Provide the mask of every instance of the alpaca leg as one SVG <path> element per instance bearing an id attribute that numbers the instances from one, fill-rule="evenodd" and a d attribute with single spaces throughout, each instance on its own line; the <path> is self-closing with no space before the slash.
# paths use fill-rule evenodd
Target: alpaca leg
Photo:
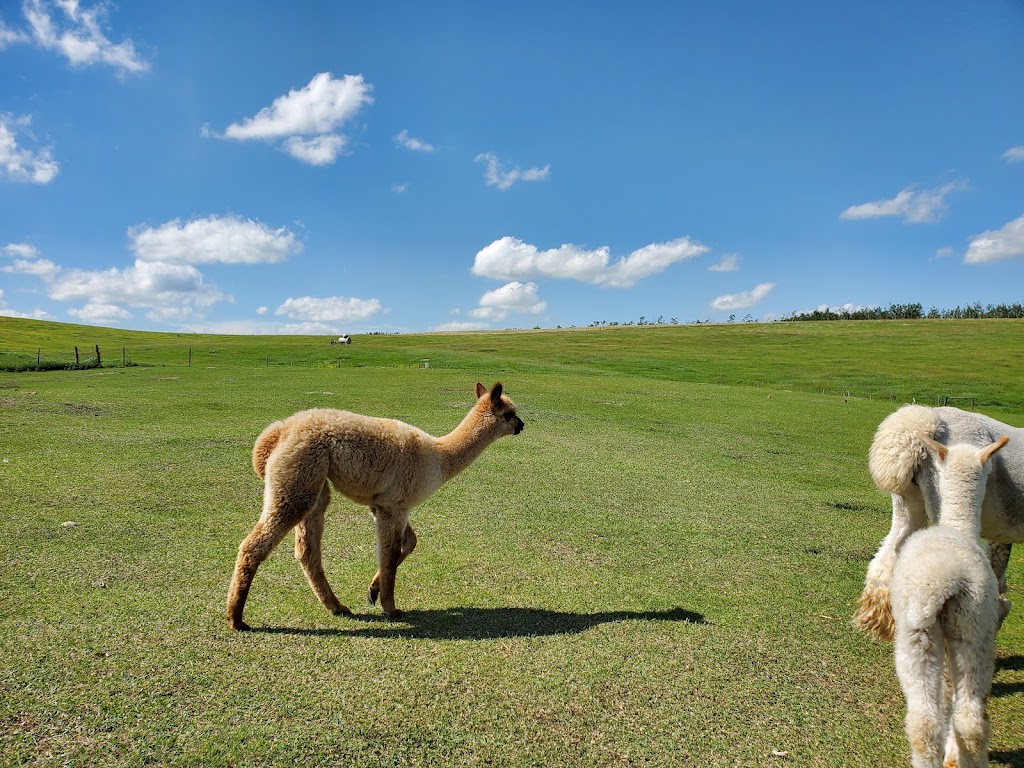
<path id="1" fill-rule="evenodd" d="M 369 595 L 373 599 L 375 592 L 379 595 L 382 609 L 387 616 L 398 619 L 403 613 L 395 607 L 394 591 L 398 565 L 402 559 L 402 545 L 406 537 L 405 532 L 408 527 L 406 515 L 399 513 L 390 513 L 377 509 L 375 511 L 378 570 L 371 584 Z"/>
<path id="2" fill-rule="evenodd" d="M 943 638 L 936 625 L 927 630 L 908 630 L 897 633 L 895 640 L 896 671 L 907 703 L 905 726 L 914 768 L 937 768 L 942 767 L 944 740 L 947 722 L 945 699 Z"/>
<path id="3" fill-rule="evenodd" d="M 994 623 L 988 627 L 979 627 L 979 635 L 959 641 L 948 655 L 954 679 L 952 702 L 950 738 L 947 746 L 946 763 L 967 768 L 980 768 L 988 765 L 988 751 L 989 721 L 987 713 L 987 703 L 994 673 Z"/>
<path id="4" fill-rule="evenodd" d="M 893 639 L 894 627 L 889 598 L 889 590 L 894 564 L 900 548 L 909 535 L 928 523 L 923 498 L 918 491 L 904 496 L 892 494 L 892 521 L 890 530 L 868 568 L 864 588 L 852 623 L 876 641 L 889 641 Z"/>
<path id="5" fill-rule="evenodd" d="M 1007 595 L 1006 573 L 1012 548 L 1011 543 L 991 542 L 988 545 L 988 554 L 990 563 L 998 583 L 999 609 L 997 628 L 1001 626 L 1004 620 L 1010 611 L 1012 604 Z"/>
<path id="6" fill-rule="evenodd" d="M 295 531 L 295 557 L 299 560 L 311 588 L 322 604 L 335 615 L 351 615 L 351 611 L 337 599 L 330 586 L 323 569 L 321 544 L 326 510 L 330 500 L 329 484 L 324 483 L 319 498 L 315 507 L 304 520 L 297 524 Z"/>
<path id="7" fill-rule="evenodd" d="M 243 620 L 243 612 L 252 581 L 259 566 L 294 525 L 276 517 L 260 518 L 250 534 L 240 544 L 232 579 L 229 589 L 227 605 L 227 617 L 230 628 L 238 630 L 247 630 L 251 628 Z"/>
<path id="8" fill-rule="evenodd" d="M 402 541 L 400 556 L 397 564 L 400 565 L 416 547 L 418 539 L 413 529 L 407 523 Z M 368 592 L 368 599 L 371 605 L 375 604 L 380 592 L 380 572 L 379 568 L 370 585 Z"/>
<path id="9" fill-rule="evenodd" d="M 326 460 L 314 461 L 306 465 L 275 468 L 280 475 L 272 476 L 269 467 L 264 490 L 264 501 L 262 515 L 253 530 L 240 544 L 227 601 L 227 616 L 229 625 L 236 630 L 250 629 L 243 619 L 244 607 L 252 581 L 259 566 L 290 530 L 306 517 L 318 502 L 326 477 Z M 306 481 L 307 485 L 298 485 L 298 477 Z M 282 493 L 279 484 L 286 485 Z M 283 474 L 285 481 L 279 479 Z"/>

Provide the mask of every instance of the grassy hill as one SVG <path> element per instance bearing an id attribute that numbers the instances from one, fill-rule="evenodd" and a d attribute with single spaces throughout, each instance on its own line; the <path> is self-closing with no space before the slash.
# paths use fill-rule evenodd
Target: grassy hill
<path id="1" fill-rule="evenodd" d="M 101 347 L 105 368 L 0 375 L 0 764 L 42 766 L 502 765 L 507 766 L 852 766 L 909 764 L 891 646 L 871 644 L 849 625 L 868 561 L 888 528 L 888 500 L 874 488 L 866 471 L 866 451 L 879 420 L 904 401 L 971 394 L 982 411 L 1024 425 L 1019 326 L 1012 321 L 863 322 L 661 327 L 357 337 L 351 347 L 330 346 L 328 338 L 151 334 L 0 318 L 0 353 L 12 358 Z M 355 618 L 332 617 L 313 598 L 286 539 L 256 575 L 246 612 L 253 633 L 229 632 L 223 605 L 237 547 L 259 517 L 261 485 L 248 463 L 252 442 L 266 424 L 302 408 L 329 406 L 403 419 L 438 435 L 454 427 L 473 401 L 473 382 L 503 379 L 527 426 L 521 435 L 502 439 L 412 515 L 420 545 L 399 572 L 396 596 L 405 618 L 392 622 L 361 601 L 375 569 L 372 521 L 366 511 L 335 495 L 323 545 L 327 576 Z M 1024 766 L 1024 558 L 1015 550 L 1008 574 L 1016 606 L 997 637 L 997 673 L 991 705 L 993 765 Z M 121 346 L 135 366 L 120 368 Z"/>

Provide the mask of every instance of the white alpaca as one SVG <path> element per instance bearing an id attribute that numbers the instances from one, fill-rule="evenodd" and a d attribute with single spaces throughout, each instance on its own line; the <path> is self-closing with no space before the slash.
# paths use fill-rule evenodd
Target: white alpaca
<path id="1" fill-rule="evenodd" d="M 893 570 L 890 598 L 895 627 L 895 667 L 907 702 L 906 731 L 915 768 L 938 768 L 943 765 L 970 768 L 987 765 L 988 725 L 986 706 L 993 678 L 995 636 L 998 624 L 998 583 L 979 542 L 981 508 L 991 467 L 988 460 L 1010 440 L 1005 436 L 983 448 L 962 444 L 946 447 L 924 436 L 924 442 L 934 457 L 941 503 L 938 524 L 913 534 L 902 547 Z"/>
<path id="2" fill-rule="evenodd" d="M 968 443 L 978 446 L 987 445 L 1003 434 L 1012 437 L 1011 445 L 993 460 L 981 513 L 981 536 L 988 540 L 990 561 L 1000 586 L 1000 621 L 1009 613 L 1010 603 L 1006 597 L 1005 573 L 1012 543 L 1024 542 L 1024 429 L 1013 427 L 982 415 L 948 407 L 932 408 L 909 404 L 889 415 L 878 427 L 869 452 L 869 468 L 876 485 L 892 496 L 892 526 L 869 566 L 854 623 L 876 640 L 891 640 L 893 636 L 892 616 L 889 604 L 889 589 L 893 565 L 901 547 L 909 535 L 937 519 L 941 495 L 935 481 L 933 462 L 928 461 L 929 452 L 921 434 L 945 444 Z"/>

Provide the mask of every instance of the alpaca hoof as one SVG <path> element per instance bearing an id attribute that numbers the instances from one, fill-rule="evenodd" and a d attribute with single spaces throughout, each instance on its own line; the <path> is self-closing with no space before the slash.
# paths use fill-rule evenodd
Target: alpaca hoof
<path id="1" fill-rule="evenodd" d="M 379 595 L 379 588 L 371 586 L 368 591 L 367 596 L 369 604 L 372 606 L 376 605 L 377 600 Z"/>
<path id="2" fill-rule="evenodd" d="M 230 626 L 232 630 L 239 631 L 250 631 L 252 627 L 243 621 L 239 620 L 234 622 L 230 622 Z"/>
<path id="3" fill-rule="evenodd" d="M 332 612 L 334 616 L 346 616 L 350 617 L 354 615 L 351 610 L 346 606 L 342 605 L 337 609 L 333 610 Z"/>
<path id="4" fill-rule="evenodd" d="M 390 612 L 385 612 L 385 616 L 389 619 L 400 619 L 404 616 L 404 612 L 401 610 L 396 608 Z"/>

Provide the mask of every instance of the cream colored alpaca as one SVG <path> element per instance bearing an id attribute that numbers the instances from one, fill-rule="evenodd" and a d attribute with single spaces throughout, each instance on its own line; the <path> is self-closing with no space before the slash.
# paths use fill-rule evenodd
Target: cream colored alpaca
<path id="1" fill-rule="evenodd" d="M 935 458 L 941 499 L 938 524 L 912 534 L 902 547 L 894 567 L 889 597 L 895 626 L 895 668 L 907 702 L 906 729 L 914 768 L 939 768 L 943 765 L 976 768 L 988 765 L 988 721 L 986 706 L 993 678 L 995 636 L 999 620 L 997 580 L 979 543 L 981 510 L 991 466 L 988 460 L 1010 440 L 1005 436 L 983 448 L 961 443 L 947 447 L 923 435 L 922 440 Z"/>
<path id="2" fill-rule="evenodd" d="M 1011 443 L 993 461 L 982 506 L 981 535 L 989 541 L 989 559 L 1000 586 L 1000 621 L 1009 613 L 1010 602 L 1006 595 L 1006 570 L 1012 543 L 1024 542 L 1024 429 L 1011 426 L 986 416 L 949 407 L 932 408 L 919 405 L 906 405 L 886 417 L 878 427 L 869 451 L 869 470 L 878 488 L 892 496 L 892 526 L 868 567 L 854 624 L 877 640 L 892 640 L 894 629 L 889 601 L 889 588 L 896 557 L 908 536 L 937 519 L 941 496 L 934 477 L 935 468 L 922 434 L 944 444 L 967 443 L 977 446 L 987 445 L 1002 435 L 1010 435 Z"/>
<path id="3" fill-rule="evenodd" d="M 521 432 L 524 425 L 499 381 L 489 392 L 481 383 L 476 383 L 477 402 L 453 432 L 438 438 L 401 421 L 370 417 L 334 409 L 310 409 L 269 425 L 257 439 L 252 454 L 253 468 L 265 481 L 263 511 L 254 529 L 241 543 L 227 599 L 227 620 L 232 629 L 250 629 L 243 619 L 244 606 L 256 569 L 291 529 L 295 528 L 295 553 L 315 594 L 326 608 L 337 615 L 351 613 L 334 594 L 325 576 L 320 555 L 325 512 L 330 500 L 330 485 L 356 503 L 368 505 L 376 523 L 378 569 L 367 593 L 372 605 L 379 595 L 383 612 L 391 617 L 402 616 L 393 599 L 397 567 L 414 549 L 418 540 L 408 521 L 411 510 L 431 496 L 442 484 L 464 470 L 496 439 Z"/>

